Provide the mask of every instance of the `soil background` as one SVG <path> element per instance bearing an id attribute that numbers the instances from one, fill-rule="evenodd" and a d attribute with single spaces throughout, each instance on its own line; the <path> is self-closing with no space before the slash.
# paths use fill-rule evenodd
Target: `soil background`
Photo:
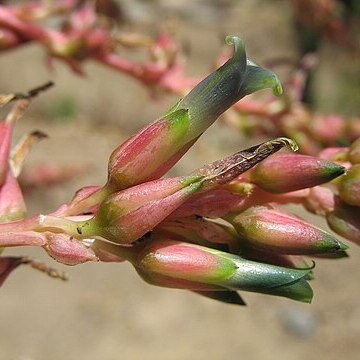
<path id="1" fill-rule="evenodd" d="M 242 293 L 248 307 L 225 305 L 200 297 L 189 292 L 152 287 L 143 282 L 129 264 L 92 263 L 74 267 L 67 267 L 53 262 L 41 250 L 26 248 L 10 249 L 5 253 L 28 255 L 43 259 L 70 274 L 72 280 L 63 283 L 24 267 L 17 270 L 2 287 L 0 295 L 0 360 L 46 360 L 181 359 L 288 359 L 360 359 L 360 248 L 352 244 L 349 259 L 317 262 L 316 279 L 312 284 L 315 294 L 312 305 L 297 303 L 284 299 L 248 293 Z M 163 94 L 153 101 L 148 90 L 134 80 L 93 63 L 85 64 L 86 78 L 77 77 L 63 64 L 56 62 L 52 73 L 44 64 L 44 54 L 40 46 L 30 45 L 0 56 L 0 93 L 22 91 L 53 78 L 57 87 L 37 100 L 16 128 L 16 140 L 25 132 L 36 129 L 46 132 L 51 138 L 36 146 L 29 159 L 28 166 L 46 162 L 58 164 L 75 164 L 86 168 L 85 172 L 68 183 L 32 191 L 26 195 L 30 213 L 48 211 L 69 200 L 74 192 L 84 185 L 105 183 L 107 160 L 112 150 L 129 135 L 160 115 L 178 98 Z M 189 49 L 187 74 L 207 74 L 219 52 L 226 33 L 238 34 L 244 39 L 249 56 L 258 62 L 279 57 L 298 57 L 298 51 L 290 1 L 275 0 L 213 1 L 127 1 L 122 6 L 131 23 L 127 27 L 154 34 L 167 21 L 174 21 L 175 34 Z M 348 98 L 356 105 L 353 109 L 339 103 L 347 89 L 339 90 L 339 78 L 356 66 L 344 51 L 325 42 L 320 49 L 320 63 L 315 75 L 315 105 L 323 111 L 338 110 L 359 113 L 358 101 L 353 92 Z M 173 170 L 172 174 L 180 174 L 258 141 L 245 138 L 218 120 Z M 71 107 L 70 115 L 60 117 L 61 107 Z M 132 56 L 141 59 L 144 54 L 136 51 Z M 300 214 L 302 210 L 295 207 L 294 211 Z"/>

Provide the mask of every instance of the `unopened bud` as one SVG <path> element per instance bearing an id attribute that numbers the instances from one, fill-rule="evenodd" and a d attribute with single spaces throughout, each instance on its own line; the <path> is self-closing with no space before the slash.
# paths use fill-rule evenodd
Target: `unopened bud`
<path id="1" fill-rule="evenodd" d="M 244 96 L 261 89 L 272 88 L 276 94 L 281 94 L 281 86 L 277 77 L 272 71 L 261 68 L 247 59 L 244 45 L 238 37 L 231 36 L 226 38 L 226 42 L 234 44 L 235 52 L 232 58 L 202 81 L 186 96 L 167 112 L 164 117 L 148 126 L 116 149 L 111 156 L 109 162 L 109 176 L 108 185 L 115 191 L 146 181 L 161 177 L 165 173 L 178 161 L 204 131 L 225 111 L 232 105 Z"/>
<path id="2" fill-rule="evenodd" d="M 310 302 L 312 295 L 311 288 L 306 284 L 297 284 L 309 273 L 309 269 L 303 270 L 285 268 L 247 260 L 238 256 L 196 245 L 168 240 L 160 241 L 152 241 L 148 244 L 139 244 L 135 250 L 131 261 L 139 273 L 146 280 L 151 282 L 155 275 L 161 275 L 156 285 L 169 286 L 169 284 L 162 285 L 160 280 L 173 279 L 172 286 L 176 285 L 176 279 L 201 284 L 215 285 L 232 290 L 241 290 L 252 291 L 288 297 L 296 300 Z"/>
<path id="3" fill-rule="evenodd" d="M 138 185 L 114 194 L 110 196 L 100 205 L 99 209 L 94 218 L 77 225 L 77 231 L 80 236 L 92 236 L 96 235 L 101 236 L 111 241 L 122 244 L 131 243 L 138 239 L 150 231 L 185 201 L 201 188 L 203 181 L 201 177 L 197 176 L 175 178 L 154 180 L 154 181 Z"/>
<path id="4" fill-rule="evenodd" d="M 346 250 L 347 246 L 343 244 L 333 236 L 318 228 L 293 215 L 277 209 L 263 206 L 255 206 L 239 214 L 231 214 L 226 217 L 226 220 L 230 221 L 238 232 L 250 246 L 261 249 L 279 252 L 285 254 L 306 254 L 334 252 L 341 250 Z"/>
<path id="5" fill-rule="evenodd" d="M 345 167 L 332 162 L 314 157 L 305 155 L 289 154 L 277 154 L 270 157 L 255 167 L 251 175 L 252 181 L 257 185 L 267 191 L 277 193 L 283 193 L 311 187 L 325 183 L 339 176 L 345 172 Z"/>

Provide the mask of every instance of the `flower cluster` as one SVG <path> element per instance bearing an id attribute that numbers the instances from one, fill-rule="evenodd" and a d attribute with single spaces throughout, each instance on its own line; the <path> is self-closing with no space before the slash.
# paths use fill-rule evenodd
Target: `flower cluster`
<path id="1" fill-rule="evenodd" d="M 318 157 L 288 153 L 272 155 L 286 145 L 297 151 L 296 142 L 282 137 L 262 143 L 206 165 L 184 176 L 169 178 L 162 177 L 190 148 L 210 125 L 226 110 L 245 96 L 260 89 L 271 88 L 275 94 L 281 94 L 282 89 L 277 77 L 272 71 L 262 68 L 247 58 L 243 42 L 236 36 L 227 36 L 226 42 L 234 45 L 234 54 L 226 63 L 203 80 L 159 119 L 153 122 L 115 149 L 109 158 L 107 183 L 103 186 L 88 186 L 78 190 L 69 204 L 63 204 L 55 212 L 26 217 L 26 209 L 17 179 L 24 159 L 32 143 L 44 136 L 38 132 L 30 134 L 10 152 L 10 143 L 14 121 L 20 117 L 32 98 L 49 85 L 35 89 L 26 94 L 13 94 L 0 96 L 1 105 L 15 101 L 15 105 L 4 121 L 0 123 L 0 219 L 0 245 L 2 249 L 14 246 L 40 246 L 57 261 L 69 265 L 74 265 L 89 261 L 129 261 L 144 280 L 154 285 L 188 290 L 224 302 L 244 305 L 238 290 L 281 296 L 309 303 L 312 298 L 312 290 L 308 282 L 313 278 L 313 264 L 307 257 L 345 257 L 347 246 L 331 234 L 280 208 L 276 204 L 301 203 L 312 211 L 326 215 L 333 229 L 351 240 L 359 233 L 359 222 L 350 208 L 358 207 L 358 165 L 353 165 L 347 174 L 343 175 L 350 162 L 357 163 L 359 150 L 356 142 L 351 149 L 330 149 Z M 11 271 L 23 262 L 46 271 L 53 276 L 63 276 L 27 258 L 11 257 L 0 257 L 0 282 L 4 281 Z"/>

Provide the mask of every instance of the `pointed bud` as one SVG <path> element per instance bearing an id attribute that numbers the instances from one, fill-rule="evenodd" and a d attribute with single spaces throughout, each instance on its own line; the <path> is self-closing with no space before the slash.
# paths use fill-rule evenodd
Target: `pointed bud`
<path id="1" fill-rule="evenodd" d="M 78 234 L 90 237 L 96 235 L 101 236 L 111 241 L 122 244 L 132 243 L 150 231 L 185 201 L 201 188 L 203 181 L 201 177 L 197 176 L 189 176 L 175 178 L 161 179 L 131 187 L 108 197 L 100 206 L 94 218 L 81 223 L 76 223 Z"/>
<path id="2" fill-rule="evenodd" d="M 229 214 L 226 218 L 235 228 L 239 234 L 249 246 L 265 250 L 274 251 L 285 254 L 312 254 L 334 252 L 341 250 L 346 250 L 347 246 L 338 241 L 335 237 L 295 216 L 275 208 L 260 206 L 255 206 L 239 214 Z"/>
<path id="3" fill-rule="evenodd" d="M 246 260 L 238 256 L 196 245 L 169 240 L 158 241 L 141 244 L 137 244 L 129 258 L 137 270 L 147 281 L 159 275 L 168 279 L 174 279 L 173 286 L 177 280 L 188 281 L 195 283 L 220 286 L 232 290 L 244 290 L 283 296 L 302 301 L 311 301 L 311 288 L 302 283 L 302 279 L 308 274 L 309 270 L 295 270 Z"/>
<path id="4" fill-rule="evenodd" d="M 350 205 L 356 206 L 360 206 L 360 164 L 351 167 L 347 172 L 347 173 L 340 178 L 339 191 L 339 195 L 341 199 Z"/>
<path id="5" fill-rule="evenodd" d="M 277 154 L 270 157 L 255 167 L 251 175 L 252 181 L 263 189 L 270 192 L 279 193 L 288 192 L 315 186 L 329 181 L 339 176 L 345 172 L 345 168 L 335 163 L 310 156 L 290 154 Z"/>
<path id="6" fill-rule="evenodd" d="M 335 210 L 327 214 L 327 220 L 328 224 L 333 231 L 347 239 L 352 241 L 360 245 L 360 208 L 356 206 L 352 206 L 342 203 L 336 204 Z"/>
<path id="7" fill-rule="evenodd" d="M 353 142 L 350 147 L 348 156 L 351 163 L 355 164 L 359 164 L 360 162 L 360 138 L 359 138 Z"/>
<path id="8" fill-rule="evenodd" d="M 247 59 L 245 49 L 241 40 L 233 35 L 225 39 L 229 44 L 234 43 L 235 52 L 232 58 L 221 67 L 201 82 L 186 96 L 167 112 L 164 117 L 151 124 L 115 150 L 109 159 L 109 175 L 108 186 L 115 191 L 146 181 L 161 177 L 178 161 L 204 131 L 225 111 L 233 104 L 246 95 L 264 88 L 272 88 L 276 94 L 281 94 L 281 85 L 276 75 L 272 72 L 258 66 Z"/>

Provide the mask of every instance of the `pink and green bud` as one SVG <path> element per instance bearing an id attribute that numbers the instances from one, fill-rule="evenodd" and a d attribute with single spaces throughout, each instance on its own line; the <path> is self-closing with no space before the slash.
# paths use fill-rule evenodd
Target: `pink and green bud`
<path id="1" fill-rule="evenodd" d="M 169 241 L 165 241 L 150 245 L 150 249 L 146 248 L 146 254 L 140 258 L 134 266 L 142 271 L 153 273 L 158 273 L 173 278 L 177 278 L 202 283 L 220 286 L 234 290 L 241 290 L 270 293 L 281 296 L 281 287 L 296 282 L 306 276 L 309 270 L 293 270 L 255 262 L 249 261 L 234 255 L 211 249 L 185 243 L 181 243 Z"/>
<path id="2" fill-rule="evenodd" d="M 109 186 L 117 190 L 160 177 L 174 165 L 204 131 L 225 111 L 232 105 L 244 96 L 261 89 L 272 88 L 276 94 L 281 94 L 281 85 L 276 75 L 272 72 L 256 65 L 247 59 L 244 45 L 238 37 L 230 36 L 225 40 L 229 43 L 233 43 L 235 47 L 235 52 L 232 58 L 202 81 L 186 96 L 167 112 L 163 118 L 153 123 L 119 147 L 111 155 L 109 163 Z"/>
<path id="3" fill-rule="evenodd" d="M 251 247 L 269 251 L 274 251 L 284 254 L 312 254 L 334 252 L 346 250 L 347 246 L 343 244 L 332 235 L 318 228 L 291 214 L 275 208 L 260 206 L 255 206 L 239 214 L 229 214 L 226 218 L 235 228 L 246 244 Z"/>
<path id="4" fill-rule="evenodd" d="M 360 138 L 359 138 L 353 142 L 350 147 L 348 157 L 352 164 L 359 164 L 360 162 Z"/>
<path id="5" fill-rule="evenodd" d="M 333 231 L 347 239 L 352 241 L 360 245 L 360 208 L 356 206 L 353 206 L 342 203 L 338 203 L 332 212 L 328 213 L 326 218 L 329 226 Z"/>
<path id="6" fill-rule="evenodd" d="M 325 183 L 341 175 L 345 172 L 345 168 L 338 164 L 329 161 L 306 155 L 284 154 L 278 154 L 270 157 L 255 167 L 251 174 L 251 180 L 258 186 L 267 191 L 275 193 L 283 193 L 311 187 Z"/>
<path id="7" fill-rule="evenodd" d="M 340 178 L 339 187 L 339 195 L 341 199 L 345 202 L 350 205 L 356 206 L 360 206 L 360 164 L 352 166 L 347 172 L 347 173 Z"/>
<path id="8" fill-rule="evenodd" d="M 99 209 L 93 219 L 80 223 L 76 223 L 76 230 L 78 234 L 84 237 L 98 235 L 116 243 L 125 244 L 132 243 L 150 231 L 201 188 L 203 181 L 202 177 L 198 176 L 182 177 L 156 180 L 129 188 L 110 196 L 100 205 Z"/>
<path id="9" fill-rule="evenodd" d="M 310 302 L 312 297 L 312 290 L 304 279 L 309 273 L 308 269 L 303 270 L 286 268 L 247 260 L 235 255 L 193 244 L 170 240 L 151 240 L 136 244 L 131 248 L 125 248 L 105 243 L 104 247 L 127 258 L 133 265 L 144 280 L 154 285 L 184 289 L 205 291 L 214 290 L 213 286 L 233 290 L 243 290 L 288 297 L 299 301 Z"/>

